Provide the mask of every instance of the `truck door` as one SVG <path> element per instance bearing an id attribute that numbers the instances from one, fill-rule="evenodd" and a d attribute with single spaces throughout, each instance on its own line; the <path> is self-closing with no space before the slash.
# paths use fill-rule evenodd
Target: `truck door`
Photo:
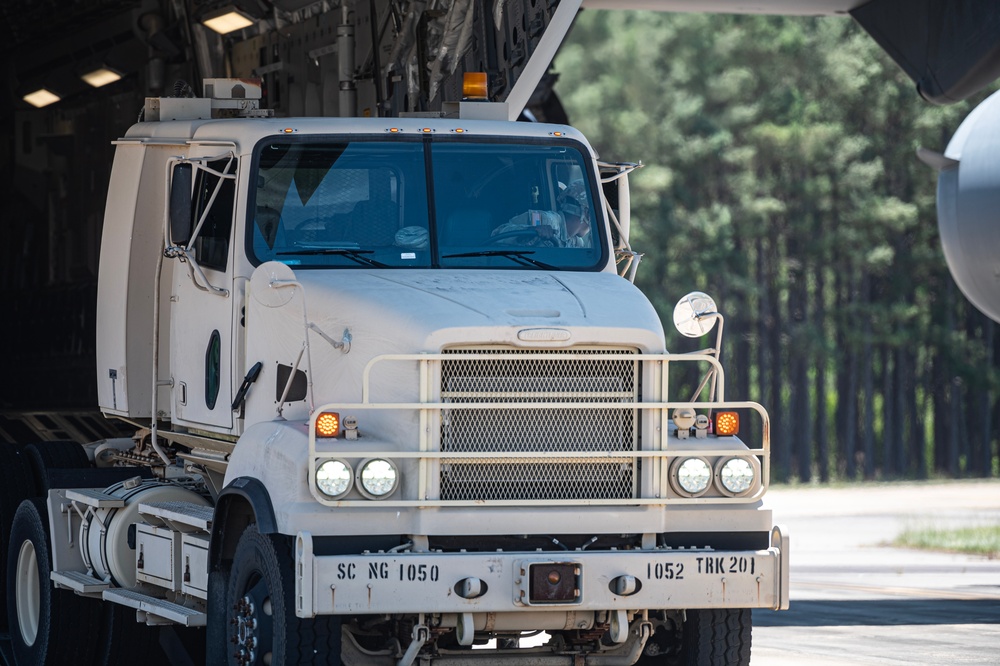
<path id="1" fill-rule="evenodd" d="M 173 421 L 183 424 L 203 425 L 231 429 L 233 425 L 231 406 L 233 395 L 233 323 L 237 308 L 233 291 L 232 240 L 237 159 L 230 154 L 222 157 L 193 163 L 192 236 L 182 247 L 172 248 L 179 260 L 174 266 L 170 313 L 170 362 Z"/>

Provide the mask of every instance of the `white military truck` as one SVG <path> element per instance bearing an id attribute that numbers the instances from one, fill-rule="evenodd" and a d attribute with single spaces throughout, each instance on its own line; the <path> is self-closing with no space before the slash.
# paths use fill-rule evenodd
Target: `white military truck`
<path id="1" fill-rule="evenodd" d="M 97 376 L 102 411 L 137 426 L 135 438 L 87 444 L 57 442 L 8 451 L 1 511 L 8 526 L 6 579 L 12 651 L 16 664 L 155 662 L 151 647 L 187 646 L 181 663 L 238 664 L 749 664 L 752 608 L 784 609 L 788 603 L 788 540 L 761 505 L 769 470 L 768 414 L 755 402 L 727 402 L 718 352 L 722 320 L 710 298 L 696 293 L 680 300 L 674 322 L 693 338 L 719 327 L 713 348 L 686 354 L 667 354 L 660 318 L 630 280 L 638 257 L 629 247 L 627 164 L 600 163 L 583 136 L 570 127 L 489 120 L 491 105 L 464 101 L 453 118 L 276 119 L 257 109 L 258 87 L 247 81 L 213 80 L 205 98 L 148 99 L 144 118 L 117 141 L 101 250 Z M 692 366 L 703 380 L 693 399 L 673 388 Z M 739 419 L 754 431 L 753 448 L 738 438 Z"/>

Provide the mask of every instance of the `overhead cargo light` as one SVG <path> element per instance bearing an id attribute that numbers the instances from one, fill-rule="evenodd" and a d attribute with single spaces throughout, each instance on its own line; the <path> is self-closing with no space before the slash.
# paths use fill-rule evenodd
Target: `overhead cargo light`
<path id="1" fill-rule="evenodd" d="M 231 5 L 228 5 L 207 14 L 201 20 L 202 24 L 221 35 L 229 34 L 229 33 L 249 27 L 254 24 L 254 20 L 247 14 Z"/>
<path id="2" fill-rule="evenodd" d="M 121 74 L 107 67 L 102 67 L 82 74 L 81 77 L 85 82 L 94 87 L 98 88 L 118 81 L 122 78 Z"/>
<path id="3" fill-rule="evenodd" d="M 35 91 L 24 96 L 22 99 L 26 102 L 37 108 L 41 108 L 60 101 L 61 97 L 48 90 L 43 88 Z"/>

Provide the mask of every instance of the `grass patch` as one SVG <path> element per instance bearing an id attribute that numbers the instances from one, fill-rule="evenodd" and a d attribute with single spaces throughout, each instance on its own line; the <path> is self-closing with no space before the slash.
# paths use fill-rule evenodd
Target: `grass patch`
<path id="1" fill-rule="evenodd" d="M 1000 558 L 1000 526 L 980 526 L 954 529 L 923 528 L 919 529 L 907 529 L 894 540 L 892 545 L 898 547 L 973 554 L 986 556 L 990 558 Z"/>

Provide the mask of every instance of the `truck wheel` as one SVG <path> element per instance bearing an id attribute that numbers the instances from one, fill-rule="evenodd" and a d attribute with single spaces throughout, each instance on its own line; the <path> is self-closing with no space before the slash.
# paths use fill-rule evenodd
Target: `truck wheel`
<path id="1" fill-rule="evenodd" d="M 255 525 L 250 525 L 243 533 L 237 545 L 228 582 L 225 602 L 228 651 L 228 663 L 235 666 L 248 666 L 254 664 L 325 664 L 336 666 L 340 664 L 340 620 L 329 615 L 306 620 L 295 616 L 294 609 L 294 577 L 290 538 L 280 535 L 262 535 Z"/>
<path id="2" fill-rule="evenodd" d="M 700 609 L 687 611 L 686 618 L 682 628 L 682 644 L 679 656 L 682 666 L 750 666 L 752 622 L 751 609 Z"/>
<path id="3" fill-rule="evenodd" d="M 168 666 L 168 660 L 160 644 L 159 634 L 160 628 L 137 622 L 134 609 L 110 602 L 102 602 L 103 608 L 99 611 L 103 619 L 98 641 L 94 666 L 117 666 L 133 662 L 141 655 L 143 666 Z"/>
<path id="4" fill-rule="evenodd" d="M 64 469 L 82 469 L 90 467 L 90 462 L 86 453 L 82 446 L 73 441 L 54 441 L 34 444 L 25 447 L 25 452 L 31 463 L 36 485 L 41 493 L 46 494 L 49 488 L 48 477 L 48 470 L 53 468 Z"/>
<path id="5" fill-rule="evenodd" d="M 8 618 L 12 618 L 10 637 L 17 666 L 36 666 L 91 662 L 94 656 L 96 631 L 99 614 L 92 600 L 79 597 L 68 591 L 55 589 L 50 582 L 51 563 L 46 506 L 43 500 L 36 498 L 23 501 L 14 517 L 10 535 L 6 576 L 9 593 L 7 599 Z"/>
<path id="6" fill-rule="evenodd" d="M 9 535 L 15 514 L 22 501 L 37 494 L 31 466 L 23 448 L 15 444 L 0 443 L 0 468 L 2 472 L 0 483 L 0 544 L 4 544 L 0 549 L 0 597 L 6 599 L 8 595 L 6 569 L 7 571 L 7 556 L 6 537 Z M 0 632 L 8 628 L 8 616 L 0 613 Z"/>

